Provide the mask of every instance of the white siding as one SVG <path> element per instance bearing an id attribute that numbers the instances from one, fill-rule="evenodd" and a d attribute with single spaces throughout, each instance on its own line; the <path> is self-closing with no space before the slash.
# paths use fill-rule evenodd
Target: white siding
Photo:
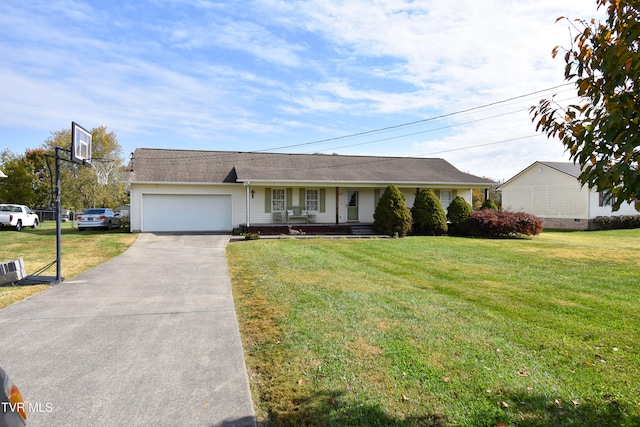
<path id="1" fill-rule="evenodd" d="M 636 210 L 634 205 L 627 203 L 622 204 L 619 210 L 613 213 L 611 206 L 599 206 L 599 192 L 595 191 L 590 192 L 589 209 L 590 214 L 589 219 L 592 219 L 598 216 L 607 216 L 630 215 L 639 215 L 640 213 Z"/>
<path id="2" fill-rule="evenodd" d="M 547 218 L 559 218 L 586 219 L 588 215 L 588 191 L 580 186 L 576 178 L 541 164 L 534 164 L 502 188 L 502 203 L 503 209 L 516 212 L 521 211 Z"/>

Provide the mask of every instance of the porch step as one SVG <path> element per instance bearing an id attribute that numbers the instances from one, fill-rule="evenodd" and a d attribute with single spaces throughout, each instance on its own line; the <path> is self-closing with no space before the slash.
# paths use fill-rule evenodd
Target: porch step
<path id="1" fill-rule="evenodd" d="M 357 225 L 351 225 L 351 233 L 354 235 L 375 235 L 376 233 L 373 227 L 373 225 L 369 224 L 359 224 Z"/>

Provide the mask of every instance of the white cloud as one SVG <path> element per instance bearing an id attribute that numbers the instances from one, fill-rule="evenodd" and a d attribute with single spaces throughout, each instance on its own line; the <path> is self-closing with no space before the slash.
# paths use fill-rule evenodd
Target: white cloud
<path id="1" fill-rule="evenodd" d="M 503 0 L 450 2 L 430 0 L 415 2 L 397 0 L 307 1 L 261 0 L 242 2 L 163 0 L 131 3 L 111 2 L 97 4 L 79 0 L 27 3 L 17 8 L 9 3 L 0 4 L 0 24 L 6 37 L 0 48 L 4 64 L 0 72 L 0 130 L 19 127 L 56 130 L 74 120 L 94 126 L 104 125 L 124 135 L 125 152 L 149 144 L 213 145 L 222 149 L 260 149 L 314 141 L 450 113 L 562 84 L 563 62 L 550 56 L 553 46 L 570 42 L 566 23 L 553 23 L 558 16 L 589 17 L 596 15 L 596 0 L 542 0 L 534 2 Z M 496 108 L 412 127 L 396 139 L 341 149 L 366 154 L 416 155 L 529 136 L 535 131 L 527 112 L 488 119 L 492 116 L 532 106 L 543 93 Z M 559 143 L 533 138 L 441 154 L 461 169 L 498 178 L 537 159 L 553 160 L 563 156 Z M 326 145 L 348 146 L 349 140 Z"/>

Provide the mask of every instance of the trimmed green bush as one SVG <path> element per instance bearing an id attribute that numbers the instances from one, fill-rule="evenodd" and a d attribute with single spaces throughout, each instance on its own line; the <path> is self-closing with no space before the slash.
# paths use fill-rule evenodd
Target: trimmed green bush
<path id="1" fill-rule="evenodd" d="M 451 235 L 465 235 L 467 232 L 467 228 L 466 223 L 473 210 L 472 207 L 464 198 L 457 196 L 452 201 L 447 210 L 447 218 L 449 222 L 448 233 Z"/>
<path id="2" fill-rule="evenodd" d="M 411 211 L 413 218 L 413 233 L 419 235 L 441 235 L 447 233 L 447 220 L 445 211 L 439 199 L 432 190 L 421 190 L 416 196 L 413 207 Z"/>
<path id="3" fill-rule="evenodd" d="M 385 190 L 380 199 L 376 207 L 374 215 L 374 228 L 377 233 L 392 236 L 405 237 L 411 229 L 412 220 L 411 211 L 406 206 L 406 200 L 404 196 L 395 185 L 389 185 Z"/>
<path id="4" fill-rule="evenodd" d="M 498 210 L 498 206 L 497 205 L 492 199 L 488 198 L 488 200 L 487 198 L 483 204 L 482 203 L 481 209 L 489 209 Z"/>

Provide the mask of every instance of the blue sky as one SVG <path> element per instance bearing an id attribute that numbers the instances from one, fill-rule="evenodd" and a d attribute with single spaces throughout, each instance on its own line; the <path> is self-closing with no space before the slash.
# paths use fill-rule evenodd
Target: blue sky
<path id="1" fill-rule="evenodd" d="M 573 87 L 563 85 L 563 60 L 550 58 L 554 45 L 568 46 L 572 37 L 567 21 L 555 22 L 557 17 L 590 18 L 598 16 L 595 0 L 462 0 L 454 2 L 427 0 L 405 1 L 316 0 L 308 1 L 159 0 L 111 1 L 49 0 L 0 0 L 0 147 L 19 154 L 41 145 L 53 131 L 70 128 L 72 120 L 89 129 L 104 125 L 116 135 L 126 157 L 137 148 L 255 151 L 442 157 L 463 171 L 500 180 L 509 178 L 536 160 L 555 161 L 569 160 L 560 142 L 536 134 L 527 109 L 555 92 L 561 102 L 575 101 Z"/>

